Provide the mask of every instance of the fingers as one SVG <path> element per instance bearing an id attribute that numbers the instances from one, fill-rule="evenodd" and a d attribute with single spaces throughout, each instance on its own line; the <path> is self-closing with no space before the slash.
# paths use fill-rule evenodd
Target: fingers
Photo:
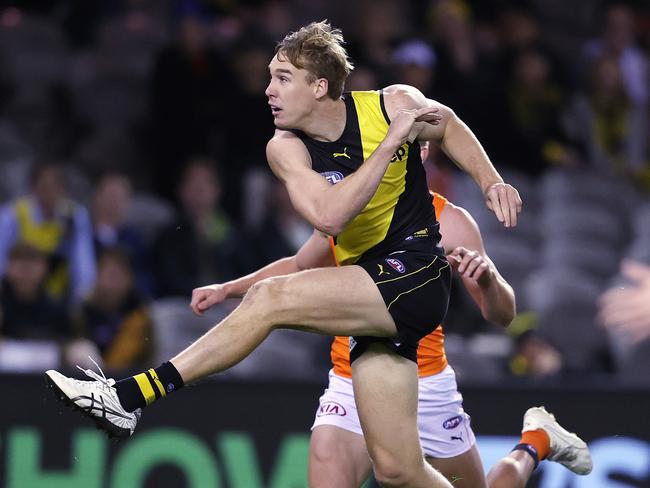
<path id="1" fill-rule="evenodd" d="M 627 278 L 636 283 L 647 281 L 650 281 L 650 267 L 643 264 L 639 262 L 632 260 L 627 259 L 623 261 L 621 269 L 622 269 L 622 274 Z"/>
<path id="2" fill-rule="evenodd" d="M 426 122 L 435 125 L 439 124 L 442 117 L 438 112 L 439 111 L 437 107 L 424 107 L 414 111 L 415 122 Z"/>
<path id="3" fill-rule="evenodd" d="M 476 251 L 470 251 L 463 247 L 457 247 L 451 254 L 446 257 L 454 269 L 458 271 L 463 277 L 478 280 L 490 267 L 481 254 Z"/>
<path id="4" fill-rule="evenodd" d="M 485 190 L 486 204 L 490 210 L 494 211 L 498 220 L 506 227 L 513 227 L 517 225 L 517 221 L 518 215 L 521 211 L 522 207 L 522 201 L 518 192 L 515 188 L 508 184 L 504 183 L 496 183 L 491 185 Z"/>
<path id="5" fill-rule="evenodd" d="M 215 293 L 211 290 L 202 288 L 203 289 L 195 289 L 192 294 L 192 298 L 191 300 L 190 307 L 196 315 L 202 316 L 204 311 L 208 309 L 218 301 Z"/>

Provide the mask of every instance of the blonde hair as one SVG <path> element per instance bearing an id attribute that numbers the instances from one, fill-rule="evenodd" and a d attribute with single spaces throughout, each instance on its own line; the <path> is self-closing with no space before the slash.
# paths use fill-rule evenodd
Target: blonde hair
<path id="1" fill-rule="evenodd" d="M 328 82 L 328 96 L 335 100 L 341 97 L 346 78 L 354 68 L 348 57 L 346 50 L 343 46 L 344 42 L 342 31 L 333 28 L 326 20 L 320 22 L 313 22 L 295 32 L 291 32 L 281 41 L 276 45 L 276 55 L 279 60 L 281 55 L 297 68 L 307 70 L 310 75 L 309 83 L 319 78 L 325 78 Z"/>

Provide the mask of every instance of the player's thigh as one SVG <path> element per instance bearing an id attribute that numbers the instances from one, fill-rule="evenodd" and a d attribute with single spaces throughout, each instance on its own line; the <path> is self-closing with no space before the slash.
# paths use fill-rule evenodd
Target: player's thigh
<path id="1" fill-rule="evenodd" d="M 309 488 L 359 488 L 368 477 L 372 468 L 363 436 L 332 425 L 319 425 L 312 432 L 309 451 Z"/>
<path id="2" fill-rule="evenodd" d="M 418 385 L 417 364 L 391 352 L 382 344 L 373 344 L 356 360 L 352 363 L 354 390 L 358 414 L 370 456 L 376 468 L 380 465 L 389 470 L 416 470 L 422 464 L 423 456 L 419 440 L 417 425 L 417 391 Z"/>
<path id="3" fill-rule="evenodd" d="M 367 335 L 387 337 L 395 336 L 398 332 L 375 283 L 364 269 L 355 265 L 336 268 L 320 268 L 265 280 L 256 285 L 254 293 L 264 299 L 273 316 L 274 325 L 312 331 L 332 335 Z"/>
<path id="4" fill-rule="evenodd" d="M 449 458 L 436 458 L 426 457 L 426 459 L 433 467 L 439 471 L 453 484 L 454 488 L 486 488 L 487 484 L 480 456 L 476 445 L 473 445 L 471 449 L 460 455 Z"/>

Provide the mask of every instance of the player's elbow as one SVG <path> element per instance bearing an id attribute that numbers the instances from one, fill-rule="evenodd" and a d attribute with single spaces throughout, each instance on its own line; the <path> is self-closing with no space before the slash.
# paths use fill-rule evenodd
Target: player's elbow
<path id="1" fill-rule="evenodd" d="M 335 236 L 341 233 L 344 228 L 346 223 L 343 218 L 332 213 L 326 213 L 324 212 L 319 218 L 315 226 L 318 230 L 326 234 L 331 236 Z"/>

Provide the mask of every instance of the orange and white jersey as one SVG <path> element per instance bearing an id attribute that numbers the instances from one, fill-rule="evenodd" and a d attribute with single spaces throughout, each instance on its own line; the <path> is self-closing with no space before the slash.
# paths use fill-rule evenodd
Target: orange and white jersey
<path id="1" fill-rule="evenodd" d="M 420 340 L 417 352 L 418 368 L 418 373 L 420 377 L 424 377 L 437 374 L 444 370 L 448 364 L 444 348 L 444 333 L 442 324 L 431 333 Z M 333 341 L 331 351 L 331 358 L 333 365 L 334 374 L 351 379 L 352 375 L 349 359 L 349 338 L 344 336 L 336 336 Z M 436 193 L 433 193 L 433 201 L 436 217 L 438 219 L 447 202 L 446 198 Z M 333 239 L 330 237 L 330 245 L 333 250 Z"/>

